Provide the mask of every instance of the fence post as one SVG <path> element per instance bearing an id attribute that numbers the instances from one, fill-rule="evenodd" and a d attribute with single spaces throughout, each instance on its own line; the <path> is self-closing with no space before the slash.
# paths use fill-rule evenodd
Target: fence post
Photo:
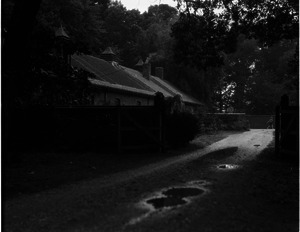
<path id="1" fill-rule="evenodd" d="M 119 107 L 117 107 L 117 152 L 120 154 L 122 151 L 122 141 L 121 126 L 121 108 Z"/>
<path id="2" fill-rule="evenodd" d="M 159 111 L 158 109 L 159 119 L 159 136 L 160 148 L 160 152 L 165 152 L 165 111 L 164 109 L 160 109 Z"/>
<path id="3" fill-rule="evenodd" d="M 278 156 L 280 152 L 279 150 L 280 148 L 280 132 L 281 128 L 280 123 L 280 107 L 281 106 L 277 105 L 275 111 L 275 154 Z"/>
<path id="4" fill-rule="evenodd" d="M 166 108 L 165 104 L 165 99 L 164 95 L 160 92 L 157 92 L 155 95 L 154 101 L 154 105 L 157 112 L 158 112 L 159 118 L 159 141 L 160 145 L 159 148 L 160 152 L 164 152 L 165 150 L 165 128 L 164 130 L 165 124 L 165 108 Z"/>
<path id="5" fill-rule="evenodd" d="M 289 98 L 287 94 L 285 94 L 281 96 L 280 107 L 280 119 L 279 124 L 280 122 L 279 147 L 279 152 L 285 150 L 287 150 L 289 146 L 289 141 L 287 137 L 288 132 L 289 128 L 288 129 L 290 114 L 288 113 L 289 105 Z"/>
<path id="6" fill-rule="evenodd" d="M 163 137 L 162 126 L 162 111 L 159 110 L 158 112 L 159 120 L 159 140 L 160 144 L 162 144 Z M 163 149 L 162 145 L 159 146 L 159 150 L 161 153 Z"/>

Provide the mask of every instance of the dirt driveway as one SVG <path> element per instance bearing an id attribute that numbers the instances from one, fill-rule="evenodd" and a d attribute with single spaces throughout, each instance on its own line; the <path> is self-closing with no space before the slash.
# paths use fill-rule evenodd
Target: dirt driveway
<path id="1" fill-rule="evenodd" d="M 250 130 L 252 131 L 232 135 L 203 149 L 136 169 L 107 176 L 31 195 L 9 200 L 3 204 L 4 224 L 4 231 L 173 231 L 298 231 L 298 178 L 298 164 L 292 163 L 284 163 L 273 159 L 272 148 L 268 148 L 265 156 L 259 155 L 271 142 L 273 138 L 273 130 Z M 179 198 L 172 196 L 172 201 L 164 200 L 163 203 L 170 207 L 154 207 L 150 200 L 161 198 L 165 199 L 167 193 L 176 188 L 188 188 L 194 189 L 194 195 L 188 194 Z M 180 204 L 173 204 L 174 198 Z"/>

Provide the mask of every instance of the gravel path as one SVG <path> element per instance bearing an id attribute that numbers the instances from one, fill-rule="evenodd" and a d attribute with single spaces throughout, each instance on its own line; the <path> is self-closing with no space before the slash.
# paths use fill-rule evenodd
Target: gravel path
<path id="1" fill-rule="evenodd" d="M 232 135 L 203 149 L 174 158 L 169 159 L 137 169 L 106 176 L 96 179 L 66 186 L 48 191 L 13 199 L 3 203 L 4 225 L 4 231 L 154 231 L 290 231 L 295 227 L 295 219 L 283 218 L 291 225 L 287 227 L 273 210 L 282 210 L 285 214 L 290 211 L 276 201 L 270 203 L 267 196 L 262 195 L 268 190 L 252 187 L 258 184 L 263 185 L 258 175 L 263 176 L 263 181 L 271 181 L 273 176 L 264 169 L 258 168 L 256 158 L 270 143 L 273 137 L 273 130 L 252 130 L 247 132 Z M 165 188 L 175 186 L 182 186 L 197 180 L 205 180 L 207 185 L 205 194 L 195 198 L 188 204 L 178 207 L 156 211 L 145 207 L 144 200 L 161 192 Z M 234 164 L 239 168 L 231 170 L 221 170 L 216 167 L 221 164 Z M 256 170 L 257 175 L 252 175 L 252 170 Z M 291 230 L 280 230 L 288 227 Z M 275 218 L 275 223 L 270 222 Z M 294 204 L 294 200 L 288 204 Z"/>

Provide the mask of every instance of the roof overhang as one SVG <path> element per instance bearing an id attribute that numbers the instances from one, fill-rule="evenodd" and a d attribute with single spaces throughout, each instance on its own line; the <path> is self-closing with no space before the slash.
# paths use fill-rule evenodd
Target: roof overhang
<path id="1" fill-rule="evenodd" d="M 113 84 L 95 79 L 91 79 L 91 77 L 89 80 L 93 86 L 95 88 L 99 89 L 104 89 L 109 90 L 114 92 L 130 94 L 130 95 L 148 97 L 153 97 L 155 96 L 155 92 L 152 92 L 144 90 L 134 88 L 126 86 L 115 84 Z"/>

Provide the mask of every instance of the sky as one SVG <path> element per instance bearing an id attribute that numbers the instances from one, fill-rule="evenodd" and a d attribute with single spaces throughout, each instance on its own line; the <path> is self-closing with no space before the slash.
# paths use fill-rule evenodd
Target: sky
<path id="1" fill-rule="evenodd" d="M 142 13 L 147 10 L 150 5 L 167 4 L 173 7 L 176 7 L 177 4 L 176 1 L 172 0 L 120 0 L 125 7 L 129 10 L 133 9 L 137 9 Z"/>

